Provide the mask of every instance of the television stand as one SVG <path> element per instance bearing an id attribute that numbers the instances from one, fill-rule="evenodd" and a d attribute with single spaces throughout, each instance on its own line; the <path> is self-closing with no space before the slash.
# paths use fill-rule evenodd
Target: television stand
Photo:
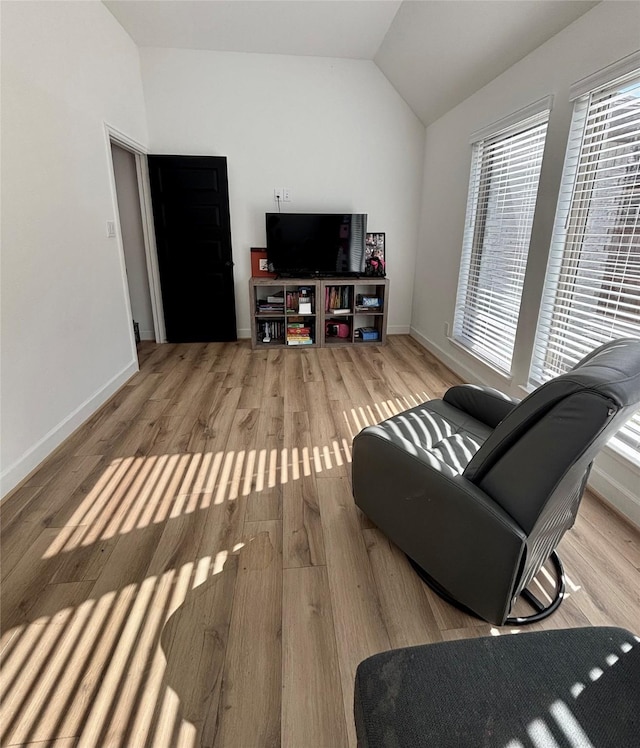
<path id="1" fill-rule="evenodd" d="M 282 275 L 275 278 L 251 277 L 249 283 L 252 346 L 256 348 L 275 347 L 328 347 L 350 345 L 384 345 L 386 338 L 389 280 L 382 277 L 354 276 L 307 277 L 301 276 L 288 278 Z"/>

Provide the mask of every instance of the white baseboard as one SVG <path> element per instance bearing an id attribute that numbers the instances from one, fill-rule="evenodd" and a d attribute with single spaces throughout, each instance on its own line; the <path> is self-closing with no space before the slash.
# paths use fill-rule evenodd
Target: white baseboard
<path id="1" fill-rule="evenodd" d="M 591 488 L 632 522 L 640 528 L 640 504 L 634 494 L 608 471 L 604 470 L 595 462 L 590 475 L 588 486 Z M 492 384 L 478 376 L 477 372 L 473 372 L 457 359 L 445 352 L 442 348 L 431 341 L 412 326 L 409 334 L 418 342 L 463 379 L 468 382 L 488 385 Z M 618 459 L 624 459 L 618 455 Z"/>
<path id="2" fill-rule="evenodd" d="M 48 432 L 19 459 L 0 473 L 0 497 L 3 497 L 24 479 L 72 433 L 83 423 L 122 386 L 138 371 L 138 360 L 133 360 L 95 393 L 86 400 L 68 416 Z"/>
<path id="3" fill-rule="evenodd" d="M 156 338 L 155 333 L 153 330 L 141 330 L 140 332 L 140 336 L 141 340 L 148 341 L 155 341 Z"/>
<path id="4" fill-rule="evenodd" d="M 410 334 L 410 325 L 389 325 L 387 328 L 387 334 L 391 335 L 398 334 L 398 335 L 403 334 Z"/>
<path id="5" fill-rule="evenodd" d="M 594 463 L 589 478 L 589 487 L 614 507 L 628 519 L 637 526 L 640 527 L 640 504 L 637 499 L 627 488 L 606 472 Z"/>
<path id="6" fill-rule="evenodd" d="M 439 346 L 434 343 L 412 326 L 411 326 L 409 334 L 426 349 L 433 354 L 443 363 L 466 382 L 470 382 L 482 384 L 489 386 L 489 382 L 484 380 L 475 372 L 468 368 L 456 358 L 453 357 Z"/>
<path id="7" fill-rule="evenodd" d="M 237 330 L 237 335 L 239 339 L 250 339 L 251 337 L 251 331 L 252 330 L 243 328 Z"/>

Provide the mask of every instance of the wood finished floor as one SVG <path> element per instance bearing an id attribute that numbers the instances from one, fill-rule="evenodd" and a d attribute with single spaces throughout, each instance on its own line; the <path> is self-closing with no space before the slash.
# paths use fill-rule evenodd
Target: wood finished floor
<path id="1" fill-rule="evenodd" d="M 355 667 L 364 657 L 389 648 L 511 631 L 495 629 L 446 605 L 421 584 L 400 552 L 354 507 L 350 487 L 350 443 L 358 429 L 443 392 L 456 378 L 408 336 L 393 336 L 385 347 L 252 351 L 247 343 L 141 346 L 141 371 L 2 504 L 2 707 L 0 721 L 1 745 L 94 746 L 224 746 L 242 748 L 283 745 L 291 748 L 355 746 L 352 704 Z M 570 579 L 569 595 L 558 612 L 537 629 L 613 623 L 637 630 L 640 619 L 640 534 L 592 496 L 586 495 L 575 526 L 559 547 Z"/>

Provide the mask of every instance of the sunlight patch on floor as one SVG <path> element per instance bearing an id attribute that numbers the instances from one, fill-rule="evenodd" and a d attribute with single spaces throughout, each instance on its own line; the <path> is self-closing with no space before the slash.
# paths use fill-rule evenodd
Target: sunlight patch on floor
<path id="1" fill-rule="evenodd" d="M 80 745 L 131 745 L 135 735 L 135 744 L 196 746 L 197 728 L 181 717 L 179 696 L 165 681 L 166 658 L 161 646 L 161 637 L 166 623 L 190 596 L 191 592 L 223 571 L 230 551 L 217 552 L 215 558 L 204 556 L 158 574 L 150 574 L 140 583 L 133 583 L 84 601 L 76 607 L 61 608 L 51 615 L 42 615 L 19 627 L 0 657 L 3 675 L 0 687 L 0 741 L 4 744 L 24 744 L 69 735 L 80 735 Z M 236 553 L 254 538 L 233 545 Z"/>

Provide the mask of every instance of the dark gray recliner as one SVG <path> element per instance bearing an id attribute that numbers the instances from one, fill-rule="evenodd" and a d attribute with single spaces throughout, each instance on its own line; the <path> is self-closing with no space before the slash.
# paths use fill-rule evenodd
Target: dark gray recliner
<path id="1" fill-rule="evenodd" d="M 544 384 L 520 402 L 489 388 L 470 385 L 453 386 L 441 400 L 427 402 L 362 431 L 354 438 L 352 471 L 354 500 L 362 510 L 417 566 L 423 578 L 446 598 L 491 623 L 504 625 L 514 603 L 556 548 L 564 533 L 573 525 L 593 459 L 608 440 L 640 406 L 640 339 L 625 339 L 609 342 L 589 354 L 569 372 Z M 561 600 L 559 586 L 556 604 Z"/>

